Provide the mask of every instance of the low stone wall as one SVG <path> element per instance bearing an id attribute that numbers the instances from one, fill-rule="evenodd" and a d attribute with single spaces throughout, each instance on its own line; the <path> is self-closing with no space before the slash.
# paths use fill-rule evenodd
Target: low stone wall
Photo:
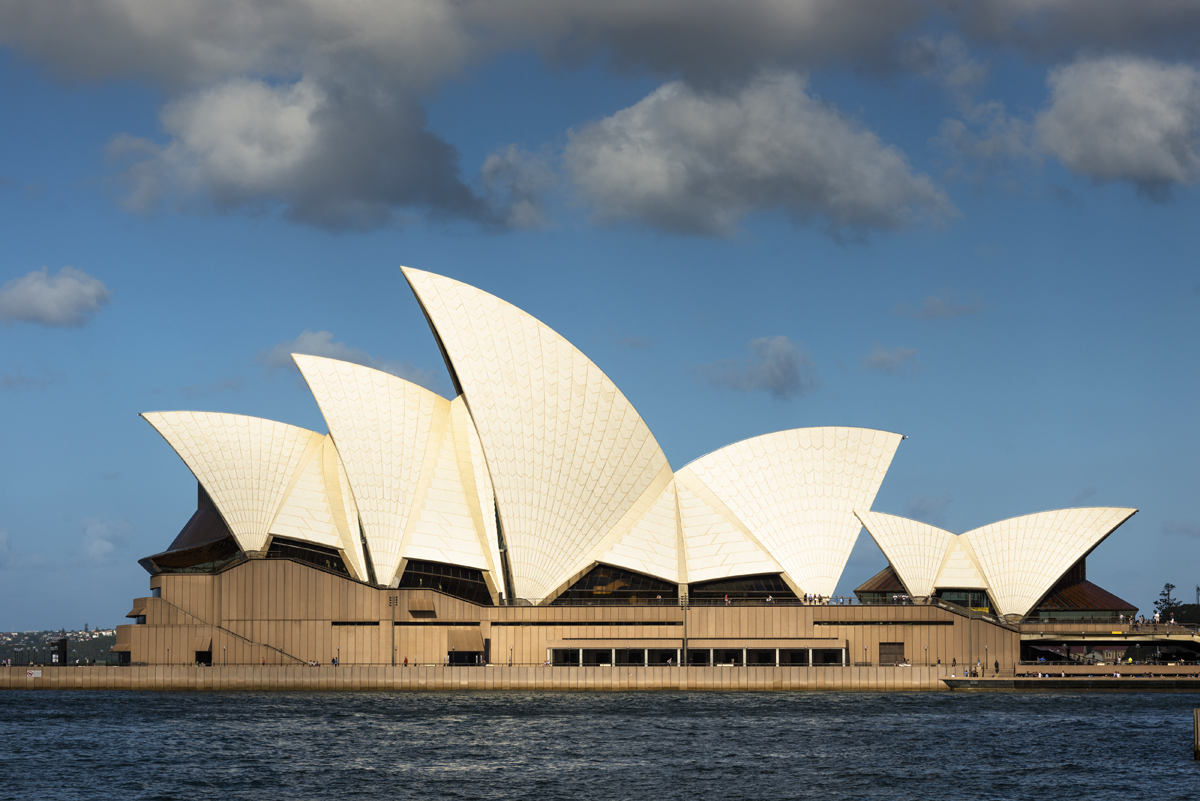
<path id="1" fill-rule="evenodd" d="M 690 690 L 701 691 L 945 691 L 942 670 L 934 667 L 593 667 L 415 666 L 409 667 L 371 666 L 313 667 L 247 666 L 225 667 L 155 666 L 95 667 L 0 668 L 0 690 L 282 691 L 437 691 L 462 690 L 633 691 Z"/>

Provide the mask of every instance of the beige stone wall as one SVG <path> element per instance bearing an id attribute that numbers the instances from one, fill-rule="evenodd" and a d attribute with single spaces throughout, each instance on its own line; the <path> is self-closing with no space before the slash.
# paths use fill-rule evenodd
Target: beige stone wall
<path id="1" fill-rule="evenodd" d="M 523 607 L 482 607 L 431 591 L 377 589 L 291 561 L 258 559 L 216 575 L 163 574 L 150 580 L 162 597 L 137 599 L 134 604 L 145 608 L 146 624 L 119 627 L 118 644 L 128 645 L 132 663 L 152 666 L 194 664 L 196 637 L 211 637 L 214 666 L 290 666 L 315 661 L 327 666 L 338 655 L 343 665 L 399 666 L 407 656 L 411 665 L 443 665 L 452 626 L 478 627 L 481 638 L 489 642 L 492 663 L 541 666 L 549 648 L 680 647 L 685 635 L 693 648 L 846 648 L 848 669 L 875 667 L 880 661 L 880 643 L 903 643 L 904 655 L 915 665 L 957 659 L 960 666 L 977 658 L 1011 671 L 1019 653 L 1019 637 L 1013 630 L 929 606 L 806 606 L 772 605 L 698 606 L 685 612 L 676 605 Z"/>

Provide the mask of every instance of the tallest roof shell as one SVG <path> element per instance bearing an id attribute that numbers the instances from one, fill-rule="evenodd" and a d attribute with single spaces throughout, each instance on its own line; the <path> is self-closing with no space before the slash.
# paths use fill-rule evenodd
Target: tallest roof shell
<path id="1" fill-rule="evenodd" d="M 482 290 L 441 276 L 405 267 L 404 272 L 435 333 L 457 387 L 463 392 L 480 438 L 493 485 L 517 596 L 536 601 L 549 600 L 607 541 L 663 471 L 670 471 L 666 457 L 641 417 L 612 381 L 571 343 L 532 316 Z"/>

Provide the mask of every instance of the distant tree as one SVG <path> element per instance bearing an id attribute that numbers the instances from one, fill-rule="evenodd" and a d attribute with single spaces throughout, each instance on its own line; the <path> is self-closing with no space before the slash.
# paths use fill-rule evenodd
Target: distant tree
<path id="1" fill-rule="evenodd" d="M 1171 594 L 1176 587 L 1170 583 L 1166 583 L 1160 595 L 1159 600 L 1155 602 L 1154 606 L 1161 616 L 1166 617 L 1181 604 Z"/>
<path id="2" fill-rule="evenodd" d="M 85 622 L 84 631 L 86 634 L 89 630 L 89 624 Z"/>

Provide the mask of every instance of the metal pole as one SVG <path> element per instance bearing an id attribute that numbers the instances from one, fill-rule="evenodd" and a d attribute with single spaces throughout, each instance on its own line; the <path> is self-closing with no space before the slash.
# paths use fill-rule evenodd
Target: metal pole
<path id="1" fill-rule="evenodd" d="M 1194 724 L 1194 760 L 1200 760 L 1200 708 L 1193 708 Z"/>

